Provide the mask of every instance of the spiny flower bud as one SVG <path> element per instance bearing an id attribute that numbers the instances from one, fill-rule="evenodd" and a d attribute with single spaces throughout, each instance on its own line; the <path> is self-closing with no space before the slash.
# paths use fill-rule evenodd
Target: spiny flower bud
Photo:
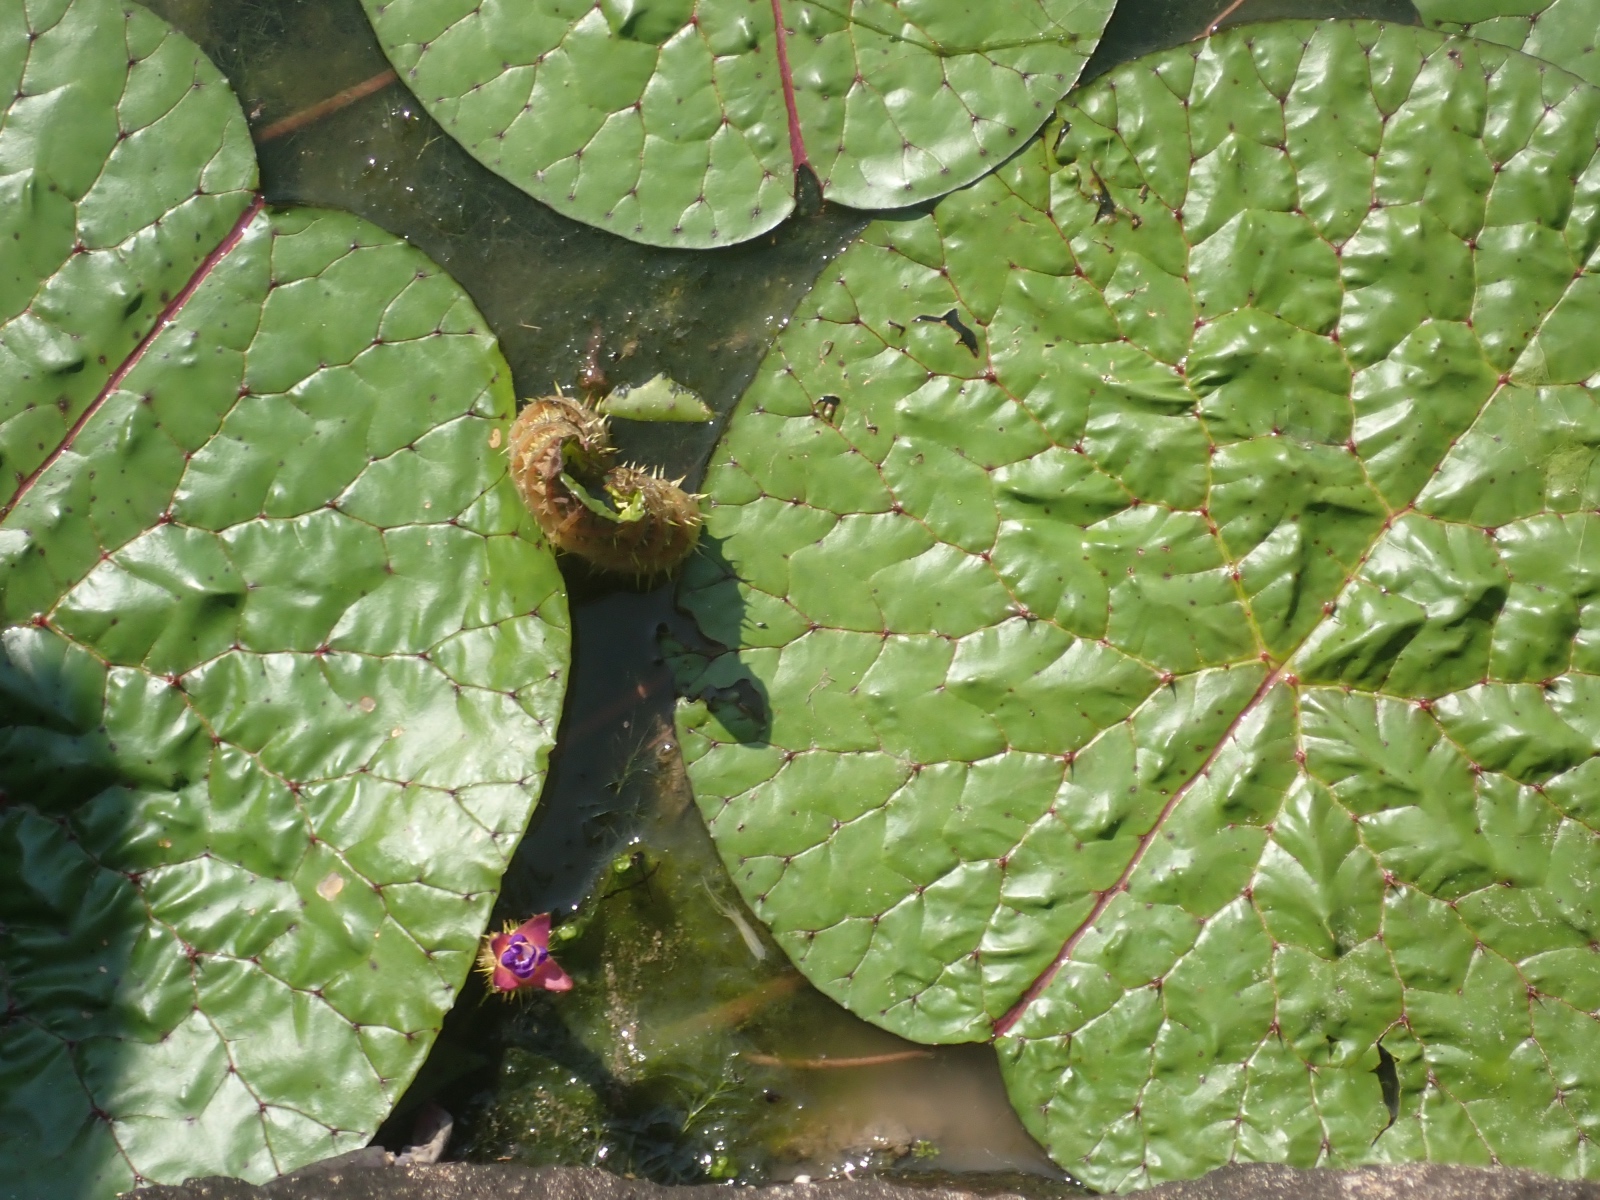
<path id="1" fill-rule="evenodd" d="M 509 447 L 512 477 L 524 501 L 555 549 L 581 557 L 604 570 L 643 578 L 675 570 L 696 546 L 702 521 L 697 497 L 684 492 L 676 482 L 634 465 L 615 465 L 607 420 L 582 403 L 559 394 L 530 401 L 512 425 Z"/>

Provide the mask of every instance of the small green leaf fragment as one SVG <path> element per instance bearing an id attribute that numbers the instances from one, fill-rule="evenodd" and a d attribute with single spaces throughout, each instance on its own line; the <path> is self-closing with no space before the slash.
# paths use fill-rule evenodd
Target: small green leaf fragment
<path id="1" fill-rule="evenodd" d="M 701 423 L 711 420 L 714 414 L 697 394 L 663 374 L 658 374 L 642 385 L 625 385 L 614 390 L 595 406 L 604 415 L 644 422 L 672 422 Z"/>

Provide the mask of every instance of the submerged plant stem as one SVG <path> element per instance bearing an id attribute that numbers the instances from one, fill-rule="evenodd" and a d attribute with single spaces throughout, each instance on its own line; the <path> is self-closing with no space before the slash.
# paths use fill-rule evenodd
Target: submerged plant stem
<path id="1" fill-rule="evenodd" d="M 586 717 L 566 735 L 568 745 L 605 728 L 617 719 L 638 707 L 672 683 L 671 676 L 664 672 L 647 681 L 637 681 L 631 689 Z"/>
<path id="2" fill-rule="evenodd" d="M 1202 33 L 1196 36 L 1195 40 L 1215 34 L 1223 22 L 1244 4 L 1246 0 L 1232 0 L 1205 28 Z"/>
<path id="3" fill-rule="evenodd" d="M 664 1030 L 664 1037 L 670 1041 L 724 1027 L 736 1027 L 773 1001 L 798 990 L 804 985 L 804 978 L 798 972 L 789 972 L 766 981 L 743 995 L 675 1023 Z"/>
<path id="4" fill-rule="evenodd" d="M 740 1056 L 747 1061 L 759 1065 L 780 1067 L 793 1070 L 812 1070 L 865 1068 L 933 1057 L 932 1050 L 906 1050 L 876 1055 L 841 1058 L 820 1057 L 797 1059 L 753 1053 L 744 1053 Z"/>
<path id="5" fill-rule="evenodd" d="M 392 68 L 387 68 L 377 74 L 334 95 L 266 126 L 254 135 L 256 143 L 264 143 L 293 133 L 398 81 L 398 76 Z"/>

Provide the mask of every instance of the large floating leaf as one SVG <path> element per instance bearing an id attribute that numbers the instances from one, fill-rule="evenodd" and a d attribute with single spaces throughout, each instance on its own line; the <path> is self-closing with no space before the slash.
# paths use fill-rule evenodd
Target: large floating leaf
<path id="1" fill-rule="evenodd" d="M 1600 92 L 1546 63 L 1486 44 L 1362 22 L 1244 28 L 1126 66 L 1084 90 L 1025 155 L 916 220 L 878 222 L 828 272 L 766 360 L 709 471 L 708 555 L 680 593 L 707 633 L 731 649 L 704 663 L 681 721 L 699 803 L 743 894 L 814 983 L 867 1019 L 926 1042 L 996 1039 L 1018 1112 L 1064 1168 L 1100 1188 L 1126 1188 L 1200 1172 L 1231 1158 L 1323 1163 L 1430 1158 L 1600 1174 L 1590 1138 L 1600 1122 L 1600 839 L 1600 402 L 1600 275 L 1589 268 L 1600 240 Z"/>
<path id="2" fill-rule="evenodd" d="M 863 209 L 902 206 L 943 195 L 991 170 L 1031 137 L 1075 80 L 1112 12 L 1109 0 L 362 0 L 385 51 L 429 112 L 483 164 L 566 215 L 645 243 L 685 247 L 724 246 L 756 236 L 781 222 L 794 208 L 797 163 L 810 166 L 829 199 Z"/>
<path id="3" fill-rule="evenodd" d="M 417 1068 L 467 971 L 503 868 L 536 799 L 563 689 L 568 634 L 559 577 L 508 482 L 501 442 L 514 403 L 506 364 L 465 293 L 412 247 L 346 214 L 263 211 L 243 113 L 197 48 L 141 8 L 114 0 L 0 4 L 0 513 L 0 1098 L 0 1196 L 107 1196 L 138 1181 L 220 1172 L 258 1179 L 365 1142 Z"/>
<path id="4" fill-rule="evenodd" d="M 1593 83 L 1600 83 L 1600 3 L 1595 0 L 1415 0 L 1415 6 L 1427 26 L 1461 32 L 1547 59 Z"/>

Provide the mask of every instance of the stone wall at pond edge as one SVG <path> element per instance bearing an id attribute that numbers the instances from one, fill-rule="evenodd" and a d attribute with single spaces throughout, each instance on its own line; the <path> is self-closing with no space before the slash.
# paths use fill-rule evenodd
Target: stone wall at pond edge
<path id="1" fill-rule="evenodd" d="M 261 1186 L 220 1178 L 188 1181 L 185 1185 L 151 1187 L 129 1194 L 130 1200 L 717 1200 L 730 1194 L 726 1184 L 670 1187 L 587 1168 L 546 1168 L 452 1163 L 426 1166 L 315 1165 Z M 1301 1170 L 1277 1164 L 1228 1165 L 1200 1179 L 1164 1184 L 1139 1194 L 1146 1200 L 1600 1200 L 1600 1184 L 1556 1179 L 1529 1171 L 1421 1164 L 1348 1170 Z M 753 1190 L 764 1200 L 1035 1200 L 1015 1193 L 903 1186 L 879 1178 L 783 1184 Z M 1056 1193 L 1060 1186 L 1041 1179 L 1040 1184 Z"/>

